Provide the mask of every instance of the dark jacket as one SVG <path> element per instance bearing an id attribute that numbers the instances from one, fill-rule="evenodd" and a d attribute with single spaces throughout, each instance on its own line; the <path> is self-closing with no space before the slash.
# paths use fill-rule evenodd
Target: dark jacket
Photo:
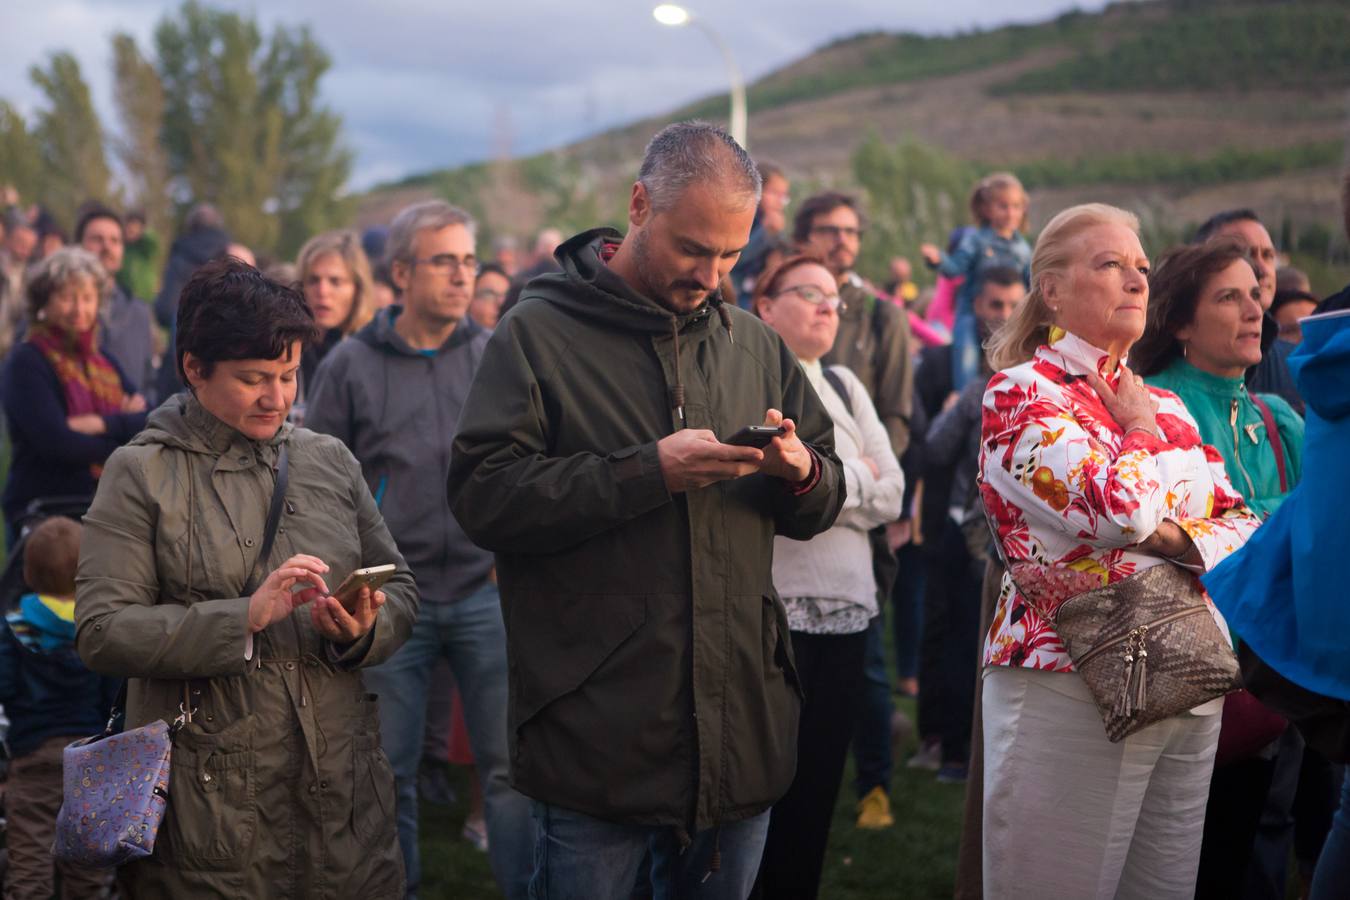
<path id="1" fill-rule="evenodd" d="M 376 697 L 366 693 L 359 669 L 388 660 L 406 639 L 416 618 L 417 593 L 411 573 L 387 531 L 349 451 L 333 438 L 285 423 L 270 441 L 251 441 L 183 393 L 154 412 L 145 431 L 110 458 L 93 504 L 84 520 L 75 612 L 78 650 L 91 670 L 128 679 L 127 728 L 158 720 L 174 721 L 187 683 L 198 714 L 174 738 L 168 803 L 153 855 L 119 869 L 123 895 L 145 900 L 216 897 L 401 900 L 405 885 L 395 829 L 393 774 L 381 748 Z M 367 635 L 346 647 L 319 635 L 306 606 L 254 636 L 248 657 L 248 601 L 243 589 L 252 570 L 260 581 L 281 562 L 302 551 L 327 562 L 330 589 L 357 567 L 394 563 L 398 572 L 382 589 L 388 598 Z M 289 487 L 271 555 L 258 561 L 281 444 L 288 445 Z"/>
<path id="2" fill-rule="evenodd" d="M 73 643 L 73 627 L 66 623 L 71 633 L 62 646 L 42 648 L 32 641 L 23 642 L 16 636 L 13 623 L 0 620 L 0 701 L 11 724 L 6 741 L 13 757 L 22 757 L 37 750 L 47 739 L 64 736 L 72 739 L 101 733 L 121 683 L 119 679 L 103 677 L 91 672 L 80 659 Z M 37 595 L 23 597 L 24 608 L 38 601 Z"/>
<path id="3" fill-rule="evenodd" d="M 224 230 L 213 228 L 201 228 L 179 236 L 172 244 L 161 281 L 160 290 L 154 301 L 156 319 L 162 327 L 169 329 L 168 351 L 159 369 L 155 393 L 157 402 L 163 403 L 183 388 L 174 357 L 176 334 L 176 318 L 181 291 L 197 268 L 209 261 L 224 254 L 230 239 Z"/>
<path id="4" fill-rule="evenodd" d="M 145 425 L 146 413 L 128 413 L 103 416 L 108 430 L 103 435 L 88 435 L 70 430 L 64 392 L 55 371 L 39 349 L 25 341 L 13 347 L 5 366 L 3 385 L 3 404 L 12 442 L 12 455 L 3 500 L 4 515 L 11 525 L 32 499 L 55 496 L 93 496 L 97 482 L 90 467 L 102 464 L 115 449 L 132 438 Z M 124 391 L 131 392 L 134 388 L 119 367 Z"/>
<path id="5" fill-rule="evenodd" d="M 1304 410 L 1304 404 L 1287 362 L 1288 355 L 1294 347 L 1287 342 L 1278 340 L 1278 326 L 1268 312 L 1263 318 L 1262 361 L 1246 371 L 1245 384 L 1252 393 L 1273 394 L 1283 399 L 1301 416 Z"/>
<path id="6" fill-rule="evenodd" d="M 181 235 L 172 243 L 162 276 L 160 290 L 154 301 L 155 314 L 160 325 L 171 329 L 175 326 L 179 295 L 193 273 L 203 264 L 223 254 L 229 244 L 229 237 L 223 230 L 214 228 L 200 228 Z"/>
<path id="7" fill-rule="evenodd" d="M 831 527 L 844 501 L 842 467 L 833 451 L 833 426 L 799 364 L 774 332 L 751 316 L 714 298 L 693 313 L 678 317 L 630 288 L 601 261 L 602 245 L 620 238 L 613 230 L 600 229 L 575 236 L 558 250 L 564 272 L 535 279 L 489 340 L 456 437 L 447 488 L 452 507 L 471 538 L 496 553 L 507 635 L 510 686 L 509 733 L 513 784 L 528 796 L 614 822 L 670 826 L 693 831 L 754 816 L 780 799 L 793 778 L 800 695 L 783 608 L 774 591 L 771 566 L 774 534 L 805 540 Z M 819 479 L 809 491 L 796 493 L 780 480 L 754 475 L 671 496 L 663 482 L 656 442 L 684 426 L 726 435 L 761 420 L 771 406 L 793 420 L 818 460 Z M 672 409 L 671 388 L 684 385 L 686 423 Z"/>
<path id="8" fill-rule="evenodd" d="M 382 310 L 368 325 L 332 350 L 320 366 L 306 404 L 306 426 L 338 438 L 352 451 L 397 543 L 416 576 L 424 603 L 454 602 L 472 594 L 484 585 L 494 564 L 491 553 L 474 545 L 456 520 L 439 488 L 446 478 L 456 426 L 490 333 L 465 317 L 438 351 L 427 355 L 409 346 L 393 327 L 401 306 Z"/>
<path id="9" fill-rule="evenodd" d="M 903 454 L 910 440 L 910 423 L 913 394 L 913 367 L 911 357 L 911 334 L 906 313 L 894 304 L 879 299 L 861 286 L 846 283 L 840 292 L 845 304 L 839 311 L 839 327 L 833 348 L 822 360 L 823 365 L 842 365 L 852 370 L 864 384 L 888 433 L 897 458 Z"/>
<path id="10" fill-rule="evenodd" d="M 150 310 L 147 305 L 126 293 L 120 286 L 115 286 L 102 312 L 102 347 L 106 355 L 115 361 L 130 381 L 135 392 L 144 393 L 151 389 L 153 345 Z"/>

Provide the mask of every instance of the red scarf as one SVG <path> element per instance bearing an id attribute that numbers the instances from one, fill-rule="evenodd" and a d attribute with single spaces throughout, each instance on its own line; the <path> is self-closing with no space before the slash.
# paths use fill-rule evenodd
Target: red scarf
<path id="1" fill-rule="evenodd" d="M 98 349 L 95 340 L 96 329 L 77 335 L 51 323 L 39 322 L 30 327 L 27 340 L 37 348 L 52 367 L 62 387 L 67 416 L 86 414 L 110 415 L 120 413 L 125 395 L 120 377 L 116 369 Z M 93 475 L 97 478 L 101 472 L 101 466 L 92 466 Z"/>

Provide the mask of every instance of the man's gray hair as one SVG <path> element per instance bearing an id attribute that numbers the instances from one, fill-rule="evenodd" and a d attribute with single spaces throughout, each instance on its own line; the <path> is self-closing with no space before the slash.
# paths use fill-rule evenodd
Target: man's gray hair
<path id="1" fill-rule="evenodd" d="M 466 211 L 443 200 L 430 200 L 411 205 L 400 211 L 391 224 L 386 247 L 385 260 L 391 264 L 395 261 L 411 261 L 415 254 L 414 242 L 417 234 L 425 230 L 438 230 L 453 225 L 463 225 L 471 235 L 476 236 L 476 222 Z"/>
<path id="2" fill-rule="evenodd" d="M 658 132 L 647 146 L 638 179 L 644 186 L 656 213 L 673 207 L 687 188 L 696 183 L 705 183 L 724 189 L 729 197 L 744 196 L 748 206 L 758 203 L 761 194 L 762 180 L 756 164 L 747 152 L 722 128 L 703 121 L 688 121 L 670 125 Z"/>
<path id="3" fill-rule="evenodd" d="M 95 255 L 77 246 L 66 246 L 54 252 L 42 260 L 30 266 L 26 274 L 28 310 L 31 319 L 36 322 L 38 313 L 46 307 L 52 296 L 75 281 L 87 278 L 92 281 L 98 294 L 101 306 L 111 290 L 112 281 Z"/>

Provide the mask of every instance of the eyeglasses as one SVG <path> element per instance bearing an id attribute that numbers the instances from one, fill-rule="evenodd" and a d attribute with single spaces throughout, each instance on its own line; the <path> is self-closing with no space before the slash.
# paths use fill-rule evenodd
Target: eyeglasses
<path id="1" fill-rule="evenodd" d="M 801 299 L 815 306 L 826 305 L 834 311 L 846 307 L 838 293 L 827 294 L 816 287 L 811 285 L 798 285 L 783 289 L 774 295 L 775 299 L 789 293 L 794 294 Z"/>
<path id="2" fill-rule="evenodd" d="M 505 291 L 494 290 L 485 288 L 477 290 L 474 295 L 474 300 L 485 300 L 495 303 L 499 303 L 503 301 L 506 295 Z"/>
<path id="3" fill-rule="evenodd" d="M 422 264 L 427 265 L 441 273 L 447 273 L 453 269 L 465 269 L 475 272 L 478 262 L 477 258 L 471 254 L 467 255 L 462 258 L 451 254 L 438 254 L 427 258 L 416 258 L 411 261 L 413 265 Z"/>
<path id="4" fill-rule="evenodd" d="M 844 237 L 859 239 L 863 233 L 862 228 L 830 225 L 816 225 L 811 227 L 810 233 L 831 238 L 837 240 Z"/>

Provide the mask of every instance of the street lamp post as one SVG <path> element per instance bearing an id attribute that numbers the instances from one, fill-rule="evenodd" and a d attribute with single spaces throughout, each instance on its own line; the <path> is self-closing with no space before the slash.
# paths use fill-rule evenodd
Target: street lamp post
<path id="1" fill-rule="evenodd" d="M 661 24 L 673 27 L 692 25 L 704 33 L 722 54 L 730 83 L 730 110 L 729 133 L 743 148 L 747 148 L 747 111 L 745 87 L 742 75 L 729 46 L 712 27 L 683 7 L 675 4 L 660 4 L 653 9 L 653 17 Z"/>

